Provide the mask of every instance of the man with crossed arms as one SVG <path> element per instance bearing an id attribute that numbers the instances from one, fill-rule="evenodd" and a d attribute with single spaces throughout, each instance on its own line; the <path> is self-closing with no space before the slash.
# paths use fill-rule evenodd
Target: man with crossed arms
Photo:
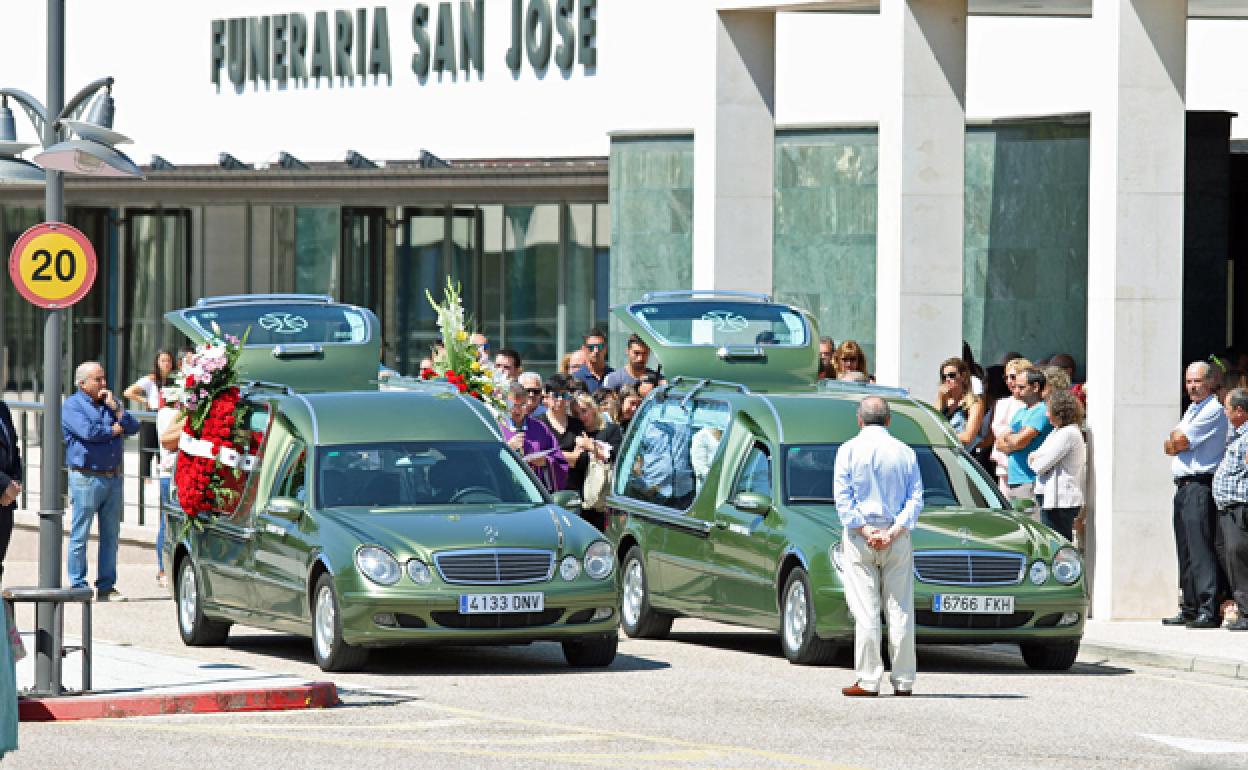
<path id="1" fill-rule="evenodd" d="M 845 529 L 842 541 L 845 564 L 844 586 L 849 607 L 855 619 L 855 684 L 842 689 L 843 696 L 877 696 L 884 669 L 881 657 L 881 600 L 887 601 L 890 652 L 892 662 L 891 681 L 895 696 L 910 696 L 916 675 L 913 556 L 910 532 L 916 524 L 924 502 L 922 481 L 915 451 L 887 432 L 891 419 L 888 403 L 880 397 L 868 396 L 858 406 L 859 435 L 844 444 L 837 453 L 834 470 L 834 492 L 837 510 Z"/>

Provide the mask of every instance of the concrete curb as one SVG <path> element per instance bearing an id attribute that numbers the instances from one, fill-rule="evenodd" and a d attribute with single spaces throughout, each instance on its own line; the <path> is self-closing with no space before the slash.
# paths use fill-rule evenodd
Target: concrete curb
<path id="1" fill-rule="evenodd" d="M 25 722 L 62 721 L 145 716 L 328 708 L 340 704 L 335 684 L 328 682 L 312 682 L 288 687 L 186 692 L 181 693 L 67 696 L 54 698 L 19 698 L 19 720 Z"/>
<path id="2" fill-rule="evenodd" d="M 1129 647 L 1101 642 L 1089 642 L 1085 636 L 1080 649 L 1080 654 L 1103 657 L 1105 663 L 1116 664 L 1133 664 L 1180 671 L 1207 674 L 1241 680 L 1248 682 L 1248 663 L 1227 659 Z"/>

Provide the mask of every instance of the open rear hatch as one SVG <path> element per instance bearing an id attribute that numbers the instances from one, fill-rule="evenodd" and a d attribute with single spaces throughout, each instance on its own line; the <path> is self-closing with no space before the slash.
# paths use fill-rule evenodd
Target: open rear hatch
<path id="1" fill-rule="evenodd" d="M 818 337 L 815 322 L 805 310 L 773 301 L 765 295 L 742 292 L 696 291 L 650 292 L 641 301 L 613 307 L 613 316 L 647 343 L 663 367 L 664 376 L 730 381 L 761 390 L 813 384 L 817 379 Z"/>
<path id="2" fill-rule="evenodd" d="M 268 294 L 204 298 L 192 307 L 168 312 L 164 318 L 198 345 L 217 335 L 216 330 L 242 338 L 246 333 L 246 343 L 238 362 L 240 380 L 283 384 L 300 391 L 344 391 L 376 388 L 380 353 L 380 329 L 377 317 L 369 309 L 335 302 L 328 295 Z"/>

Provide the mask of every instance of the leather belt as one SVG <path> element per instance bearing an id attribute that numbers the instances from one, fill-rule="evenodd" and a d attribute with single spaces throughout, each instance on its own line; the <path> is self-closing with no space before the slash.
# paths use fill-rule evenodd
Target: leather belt
<path id="1" fill-rule="evenodd" d="M 1173 480 L 1176 486 L 1181 487 L 1190 483 L 1198 483 L 1207 485 L 1211 485 L 1213 480 L 1213 474 L 1198 474 L 1193 475 L 1177 477 Z"/>
<path id="2" fill-rule="evenodd" d="M 86 468 L 84 467 L 71 467 L 70 470 L 91 476 L 108 478 L 119 477 L 122 475 L 121 469 L 117 468 L 106 471 Z"/>

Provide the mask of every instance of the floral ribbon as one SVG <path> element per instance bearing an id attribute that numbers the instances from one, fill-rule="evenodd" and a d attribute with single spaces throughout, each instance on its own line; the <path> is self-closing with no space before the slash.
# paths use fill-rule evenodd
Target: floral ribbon
<path id="1" fill-rule="evenodd" d="M 222 465 L 250 472 L 254 467 L 256 459 L 254 455 L 248 454 L 244 455 L 229 447 L 223 447 L 216 451 L 213 442 L 201 439 L 197 439 L 184 432 L 179 439 L 179 449 L 187 455 L 209 459 L 214 459 Z"/>

